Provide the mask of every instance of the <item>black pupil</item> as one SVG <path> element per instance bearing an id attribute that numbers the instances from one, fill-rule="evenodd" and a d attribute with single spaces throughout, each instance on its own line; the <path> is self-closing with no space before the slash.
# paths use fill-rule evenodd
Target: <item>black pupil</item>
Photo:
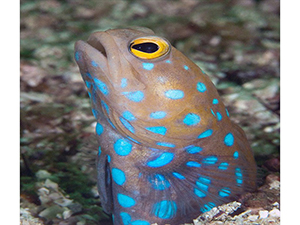
<path id="1" fill-rule="evenodd" d="M 133 45 L 132 48 L 142 52 L 148 53 L 152 53 L 156 52 L 159 48 L 159 46 L 157 44 L 149 42 L 150 43 L 144 43 Z"/>

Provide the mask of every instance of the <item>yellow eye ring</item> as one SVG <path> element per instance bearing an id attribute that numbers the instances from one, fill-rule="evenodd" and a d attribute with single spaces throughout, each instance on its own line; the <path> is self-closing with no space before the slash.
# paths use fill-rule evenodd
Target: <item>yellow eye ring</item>
<path id="1" fill-rule="evenodd" d="M 138 58 L 145 59 L 156 59 L 161 57 L 169 53 L 170 49 L 170 45 L 165 39 L 158 37 L 153 37 L 149 36 L 151 37 L 144 37 L 135 39 L 130 43 L 129 48 L 130 52 L 135 56 Z"/>

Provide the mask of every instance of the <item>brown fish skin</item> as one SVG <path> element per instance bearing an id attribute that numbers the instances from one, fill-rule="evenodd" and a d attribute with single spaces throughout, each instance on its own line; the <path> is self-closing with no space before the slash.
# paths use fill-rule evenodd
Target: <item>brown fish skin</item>
<path id="1" fill-rule="evenodd" d="M 241 194 L 256 189 L 256 164 L 250 147 L 242 128 L 230 121 L 228 112 L 221 100 L 216 89 L 206 74 L 195 64 L 180 52 L 170 45 L 168 41 L 155 35 L 149 28 L 136 28 L 134 29 L 115 29 L 92 33 L 87 42 L 77 41 L 75 47 L 75 58 L 87 87 L 92 104 L 92 111 L 97 121 L 96 132 L 99 143 L 99 151 L 97 163 L 98 179 L 98 188 L 102 205 L 105 211 L 113 214 L 114 224 L 134 225 L 167 224 L 173 225 L 190 222 L 200 214 L 214 207 L 237 198 Z"/>

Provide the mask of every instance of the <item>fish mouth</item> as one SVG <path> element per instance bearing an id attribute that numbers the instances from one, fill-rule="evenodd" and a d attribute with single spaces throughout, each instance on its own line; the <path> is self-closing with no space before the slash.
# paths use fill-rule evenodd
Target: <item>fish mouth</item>
<path id="1" fill-rule="evenodd" d="M 106 50 L 103 44 L 103 40 L 101 43 L 101 39 L 103 39 L 102 34 L 102 32 L 97 32 L 96 34 L 92 34 L 87 41 L 87 45 L 88 44 L 99 52 L 106 58 L 107 58 L 107 55 Z"/>
<path id="2" fill-rule="evenodd" d="M 120 71 L 120 64 L 119 59 L 120 55 L 118 47 L 114 39 L 108 32 L 104 31 L 99 31 L 91 34 L 86 42 L 82 41 L 77 41 L 75 45 L 76 51 L 80 52 L 82 56 L 82 61 L 77 61 L 78 64 L 81 64 L 80 67 L 85 68 L 86 71 L 89 71 L 91 68 L 96 69 L 96 68 L 90 65 L 98 65 L 98 70 L 102 70 L 102 76 L 104 76 L 113 84 L 118 80 L 116 80 Z"/>
<path id="3" fill-rule="evenodd" d="M 118 65 L 113 64 L 118 61 L 118 56 L 120 55 L 118 46 L 117 45 L 113 37 L 109 32 L 105 31 L 99 31 L 101 32 L 96 32 L 90 35 L 90 36 L 87 41 L 87 44 L 95 50 L 102 55 L 102 57 L 106 58 L 109 67 L 113 67 Z"/>

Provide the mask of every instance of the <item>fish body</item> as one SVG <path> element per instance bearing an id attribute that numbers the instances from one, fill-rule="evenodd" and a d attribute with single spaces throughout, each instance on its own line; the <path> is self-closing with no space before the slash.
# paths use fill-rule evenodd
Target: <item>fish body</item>
<path id="1" fill-rule="evenodd" d="M 255 189 L 256 173 L 256 166 L 253 155 L 243 130 L 237 125 L 230 121 L 229 114 L 209 77 L 195 64 L 171 45 L 166 39 L 156 36 L 153 31 L 146 28 L 116 29 L 92 33 L 87 42 L 77 41 L 75 47 L 75 58 L 88 90 L 92 105 L 92 111 L 97 121 L 96 132 L 99 144 L 97 164 L 98 180 L 98 189 L 103 209 L 108 213 L 113 214 L 114 224 L 122 225 L 178 224 L 188 222 L 214 207 L 237 198 L 241 194 Z"/>

